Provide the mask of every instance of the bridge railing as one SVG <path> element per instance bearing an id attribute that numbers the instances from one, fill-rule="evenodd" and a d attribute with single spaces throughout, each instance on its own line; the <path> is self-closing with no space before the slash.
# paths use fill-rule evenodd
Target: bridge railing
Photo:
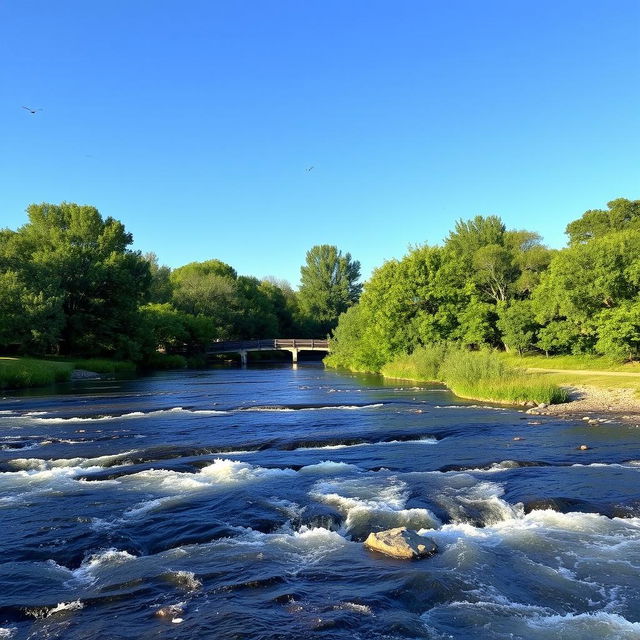
<path id="1" fill-rule="evenodd" d="M 270 350 L 289 349 L 293 348 L 300 349 L 320 349 L 324 350 L 328 349 L 328 340 L 324 339 L 295 339 L 271 339 L 253 340 L 223 341 L 210 343 L 207 349 L 207 353 L 219 353 L 250 350 Z"/>

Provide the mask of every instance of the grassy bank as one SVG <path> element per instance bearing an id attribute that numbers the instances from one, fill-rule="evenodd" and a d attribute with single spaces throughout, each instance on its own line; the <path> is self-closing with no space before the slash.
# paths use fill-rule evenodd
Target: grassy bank
<path id="1" fill-rule="evenodd" d="M 136 373 L 137 367 L 133 362 L 127 361 L 112 360 L 104 358 L 92 358 L 86 359 L 80 358 L 51 356 L 46 358 L 46 362 L 68 364 L 74 369 L 82 369 L 102 374 L 129 373 Z"/>
<path id="2" fill-rule="evenodd" d="M 71 373 L 74 368 L 73 363 L 49 361 L 25 358 L 0 358 L 0 389 L 11 389 L 44 386 L 69 380 Z"/>
<path id="3" fill-rule="evenodd" d="M 418 349 L 411 354 L 397 358 L 383 367 L 381 373 L 386 377 L 407 379 L 419 381 L 437 381 L 446 384 L 455 394 L 465 398 L 501 403 L 520 404 L 531 401 L 550 404 L 565 402 L 568 398 L 567 393 L 556 384 L 543 376 L 528 373 L 511 365 L 496 353 L 491 351 L 471 352 L 455 347 L 444 345 L 435 345 Z"/>
<path id="4" fill-rule="evenodd" d="M 568 355 L 546 356 L 538 354 L 526 355 L 521 356 L 515 353 L 499 353 L 500 357 L 513 366 L 521 368 L 593 371 L 610 371 L 628 373 L 640 373 L 640 362 L 630 362 L 615 358 L 605 356 L 589 355 Z"/>

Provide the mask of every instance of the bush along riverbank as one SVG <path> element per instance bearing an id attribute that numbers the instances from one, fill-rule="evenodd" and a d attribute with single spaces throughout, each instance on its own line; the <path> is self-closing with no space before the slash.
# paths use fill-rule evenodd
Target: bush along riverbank
<path id="1" fill-rule="evenodd" d="M 74 364 L 69 362 L 48 361 L 25 358 L 0 358 L 0 389 L 12 389 L 45 386 L 60 382 L 68 381 L 74 368 Z"/>
<path id="2" fill-rule="evenodd" d="M 510 365 L 495 352 L 488 350 L 474 352 L 455 346 L 442 343 L 418 348 L 412 353 L 395 359 L 383 366 L 380 373 L 387 378 L 398 378 L 424 382 L 433 381 L 445 383 L 457 396 L 469 399 L 507 404 L 525 404 L 530 402 L 550 404 L 564 403 L 569 399 L 566 391 L 555 384 L 545 381 L 543 376 L 528 373 Z"/>
<path id="3" fill-rule="evenodd" d="M 42 359 L 23 357 L 0 357 L 0 389 L 5 390 L 48 386 L 53 384 L 66 382 L 76 379 L 88 379 L 96 376 L 91 374 L 112 376 L 117 375 L 134 375 L 142 371 L 147 371 L 185 368 L 190 365 L 197 367 L 199 363 L 192 363 L 180 355 L 169 355 L 157 353 L 153 359 L 140 363 L 103 358 L 80 358 L 49 356 Z"/>

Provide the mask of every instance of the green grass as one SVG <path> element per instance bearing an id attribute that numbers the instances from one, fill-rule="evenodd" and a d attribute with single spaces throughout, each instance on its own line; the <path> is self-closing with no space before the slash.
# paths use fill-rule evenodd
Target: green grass
<path id="1" fill-rule="evenodd" d="M 541 375 L 531 374 L 512 366 L 498 354 L 490 351 L 472 352 L 453 346 L 435 345 L 418 349 L 410 355 L 403 356 L 389 363 L 382 368 L 382 373 L 385 377 L 400 378 L 422 381 L 439 381 L 447 385 L 455 394 L 466 398 L 499 403 L 520 404 L 531 401 L 539 403 L 555 404 L 568 401 L 568 394 L 555 383 Z"/>
<path id="2" fill-rule="evenodd" d="M 564 369 L 603 371 L 635 372 L 640 373 L 640 362 L 626 362 L 620 359 L 606 356 L 586 355 L 568 355 L 546 356 L 537 354 L 520 356 L 514 353 L 500 353 L 500 357 L 514 366 L 525 368 Z"/>
<path id="3" fill-rule="evenodd" d="M 14 389 L 49 385 L 58 382 L 68 381 L 74 367 L 71 363 L 46 361 L 26 358 L 0 358 L 0 389 Z"/>
<path id="4" fill-rule="evenodd" d="M 47 356 L 46 362 L 64 363 L 70 364 L 73 368 L 91 371 L 102 374 L 129 373 L 135 373 L 137 369 L 136 365 L 132 362 L 128 361 L 121 361 L 104 358 L 81 358 L 54 356 Z"/>

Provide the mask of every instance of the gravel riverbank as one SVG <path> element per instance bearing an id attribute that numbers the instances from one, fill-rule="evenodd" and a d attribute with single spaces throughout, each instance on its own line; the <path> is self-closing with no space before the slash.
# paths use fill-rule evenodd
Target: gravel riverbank
<path id="1" fill-rule="evenodd" d="M 548 406 L 543 409 L 533 408 L 528 413 L 540 415 L 553 415 L 571 417 L 587 417 L 595 419 L 604 418 L 632 422 L 640 425 L 640 399 L 634 389 L 621 388 L 613 389 L 606 389 L 590 386 L 576 385 L 578 386 L 565 387 L 570 393 L 570 402 Z"/>

